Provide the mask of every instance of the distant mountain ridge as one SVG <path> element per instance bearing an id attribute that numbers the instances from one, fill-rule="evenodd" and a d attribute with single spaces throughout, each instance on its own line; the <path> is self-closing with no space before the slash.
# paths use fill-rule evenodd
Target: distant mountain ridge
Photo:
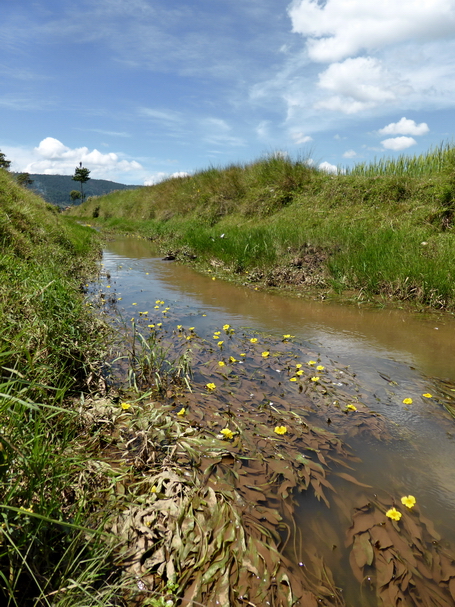
<path id="1" fill-rule="evenodd" d="M 30 178 L 34 182 L 28 188 L 38 194 L 48 202 L 61 207 L 71 206 L 80 204 L 80 199 L 73 202 L 70 198 L 70 191 L 75 190 L 80 191 L 80 184 L 72 179 L 72 175 L 58 175 L 30 174 Z M 139 185 L 127 185 L 106 180 L 91 178 L 88 182 L 84 184 L 84 193 L 85 197 L 104 195 L 116 190 L 129 190 L 144 187 Z"/>

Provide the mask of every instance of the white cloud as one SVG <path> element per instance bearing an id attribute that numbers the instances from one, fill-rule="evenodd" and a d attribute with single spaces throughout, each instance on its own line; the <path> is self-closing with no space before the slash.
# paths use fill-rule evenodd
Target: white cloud
<path id="1" fill-rule="evenodd" d="M 356 156 L 357 156 L 357 154 L 354 150 L 350 149 L 351 150 L 348 150 L 343 153 L 343 157 L 346 158 L 352 158 Z"/>
<path id="2" fill-rule="evenodd" d="M 156 185 L 158 183 L 167 179 L 176 178 L 186 177 L 190 176 L 190 174 L 181 170 L 180 172 L 176 172 L 171 174 L 164 172 L 157 172 L 145 179 L 143 185 L 148 186 Z"/>
<path id="3" fill-rule="evenodd" d="M 12 161 L 12 170 L 31 173 L 52 175 L 59 174 L 65 175 L 72 174 L 80 162 L 91 171 L 91 178 L 114 180 L 118 181 L 128 175 L 134 179 L 144 171 L 141 164 L 134 160 L 130 161 L 122 158 L 117 154 L 112 152 L 104 154 L 96 149 L 90 150 L 86 147 L 70 148 L 54 137 L 46 137 L 34 149 L 14 148 L 4 147 L 5 152 Z"/>
<path id="4" fill-rule="evenodd" d="M 332 62 L 356 55 L 362 51 L 378 50 L 390 45 L 410 40 L 427 41 L 444 38 L 455 33 L 455 8 L 452 0 L 402 0 L 398 3 L 394 0 L 382 0 L 378 2 L 370 2 L 366 0 L 328 0 L 324 3 L 313 0 L 296 0 L 289 10 L 294 32 L 299 33 L 307 38 L 306 45 L 309 56 L 313 61 L 324 62 Z"/>
<path id="5" fill-rule="evenodd" d="M 269 130 L 270 122 L 269 120 L 263 120 L 257 125 L 256 130 L 257 136 L 262 139 L 268 139 L 270 136 Z"/>
<path id="6" fill-rule="evenodd" d="M 383 104 L 395 101 L 398 93 L 410 92 L 411 88 L 395 76 L 376 59 L 371 57 L 350 58 L 340 63 L 334 63 L 319 75 L 318 87 L 336 94 L 315 104 L 319 108 L 351 114 Z"/>
<path id="7" fill-rule="evenodd" d="M 313 141 L 312 137 L 301 132 L 293 132 L 292 131 L 291 136 L 295 144 L 304 144 Z"/>
<path id="8" fill-rule="evenodd" d="M 381 143 L 385 149 L 389 149 L 394 151 L 398 151 L 406 149 L 417 143 L 416 140 L 411 137 L 400 136 L 400 137 L 391 138 L 381 141 Z"/>
<path id="9" fill-rule="evenodd" d="M 418 124 L 413 120 L 407 119 L 404 116 L 401 120 L 396 123 L 391 123 L 377 132 L 382 135 L 412 135 L 417 136 L 422 135 L 428 133 L 430 129 L 426 123 L 422 123 Z"/>
<path id="10" fill-rule="evenodd" d="M 325 161 L 319 164 L 319 169 L 320 169 L 325 172 L 330 173 L 336 174 L 338 173 L 338 169 L 336 165 L 330 164 L 329 162 Z"/>

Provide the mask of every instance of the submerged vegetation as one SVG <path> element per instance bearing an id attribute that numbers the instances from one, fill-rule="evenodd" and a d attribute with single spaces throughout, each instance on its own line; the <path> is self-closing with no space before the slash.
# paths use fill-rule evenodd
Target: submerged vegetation
<path id="1" fill-rule="evenodd" d="M 153 186 L 92 199 L 70 212 L 113 229 L 138 233 L 161 242 L 164 250 L 205 270 L 210 269 L 227 278 L 259 287 L 290 289 L 324 298 L 338 296 L 358 302 L 410 301 L 425 306 L 453 310 L 455 306 L 455 261 L 452 254 L 454 243 L 453 225 L 455 214 L 455 147 L 443 145 L 423 156 L 383 160 L 334 175 L 323 172 L 304 160 L 296 160 L 277 154 L 249 164 L 207 169 L 190 176 L 170 179 Z"/>
<path id="2" fill-rule="evenodd" d="M 85 447 L 100 454 L 105 478 L 96 477 L 99 492 L 110 492 L 114 514 L 108 527 L 120 542 L 113 555 L 122 572 L 118 583 L 136 581 L 136 585 L 122 588 L 125 604 L 210 606 L 273 605 L 284 607 L 357 606 L 449 607 L 455 598 L 455 550 L 439 535 L 419 495 L 407 494 L 400 480 L 392 486 L 379 477 L 364 479 L 358 457 L 349 445 L 354 436 L 376 443 L 403 440 L 402 431 L 372 409 L 377 397 L 359 385 L 352 371 L 303 346 L 289 333 L 279 339 L 226 324 L 200 332 L 203 322 L 194 313 L 193 326 L 180 325 L 182 309 L 160 299 L 150 312 L 127 306 L 125 314 L 133 314 L 124 379 L 135 390 L 122 401 L 110 398 L 87 400 L 81 412 L 87 428 L 96 428 Z M 421 400 L 432 403 L 435 414 L 444 417 L 440 399 L 428 391 L 430 383 L 416 384 L 412 390 L 393 381 L 396 387 L 389 392 L 390 406 L 408 406 Z M 115 490 L 108 479 L 118 478 Z"/>
<path id="3" fill-rule="evenodd" d="M 96 232 L 58 215 L 52 207 L 19 186 L 0 169 L 0 384 L 0 597 L 10 607 L 145 607 L 273 605 L 277 607 L 357 606 L 450 607 L 455 599 L 455 549 L 439 532 L 420 494 L 398 480 L 391 486 L 378 479 L 366 479 L 350 440 L 360 436 L 373 444 L 406 439 L 399 427 L 374 411 L 377 396 L 358 384 L 354 373 L 285 334 L 279 339 L 225 324 L 202 332 L 195 312 L 194 327 L 182 324 L 182 310 L 160 299 L 146 312 L 132 303 L 121 317 L 118 293 L 107 270 L 96 287 L 88 287 L 89 277 L 97 273 L 98 238 Z M 451 223 L 437 214 L 443 192 L 449 201 L 450 171 L 438 174 L 434 191 L 419 205 L 416 200 L 426 191 L 421 181 L 409 181 L 409 195 L 399 200 L 388 197 L 403 186 L 395 175 L 382 178 L 325 175 L 307 164 L 276 156 L 247 166 L 208 171 L 141 190 L 88 201 L 79 209 L 112 225 L 160 238 L 171 253 L 206 264 L 212 272 L 231 273 L 254 285 L 285 281 L 318 289 L 353 288 L 349 281 L 335 278 L 352 259 L 362 237 L 363 263 L 380 255 L 387 234 L 391 280 L 393 255 L 405 254 L 395 235 L 418 224 L 432 255 L 420 255 L 422 265 L 447 254 L 446 272 L 451 276 Z M 423 380 L 411 388 L 387 379 L 389 405 L 408 408 L 422 399 L 449 428 L 453 426 L 435 384 Z M 416 273 L 422 291 L 407 291 L 412 264 L 399 296 L 450 308 L 452 300 L 429 275 Z M 355 187 L 357 178 L 370 185 L 371 201 Z M 416 251 L 415 234 L 402 244 Z M 363 278 L 357 265 L 353 270 L 360 290 Z M 422 272 L 436 271 L 432 265 L 420 266 Z M 382 293 L 389 283 L 383 273 Z M 111 325 L 108 347 L 107 314 Z M 378 207 L 380 219 L 370 211 Z"/>

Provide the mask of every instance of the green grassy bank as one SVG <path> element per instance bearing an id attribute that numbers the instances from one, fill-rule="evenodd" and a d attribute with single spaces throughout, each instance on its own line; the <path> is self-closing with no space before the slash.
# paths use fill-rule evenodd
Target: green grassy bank
<path id="1" fill-rule="evenodd" d="M 88 378 L 97 376 L 97 364 L 104 350 L 102 325 L 90 313 L 83 299 L 84 282 L 95 271 L 99 248 L 94 231 L 62 218 L 53 207 L 17 184 L 5 170 L 0 170 L 0 540 L 0 597 L 3 605 L 75 605 L 86 594 L 84 605 L 96 604 L 96 588 L 100 586 L 107 560 L 99 555 L 107 549 L 97 538 L 97 522 L 85 501 L 87 496 L 75 480 L 86 465 L 88 456 L 75 446 L 80 429 L 78 412 L 68 405 L 68 400 L 86 388 Z"/>
<path id="2" fill-rule="evenodd" d="M 445 144 L 423 156 L 385 160 L 369 165 L 359 165 L 352 170 L 334 175 L 318 170 L 307 162 L 276 155 L 249 164 L 207 169 L 191 176 L 169 180 L 136 191 L 118 192 L 92 199 L 70 211 L 72 215 L 89 218 L 113 229 L 138 233 L 163 242 L 163 248 L 186 260 L 195 260 L 199 265 L 246 283 L 282 288 L 328 297 L 335 296 L 358 301 L 394 302 L 409 301 L 425 306 L 451 310 L 455 308 L 455 270 L 453 225 L 455 208 L 455 148 Z"/>

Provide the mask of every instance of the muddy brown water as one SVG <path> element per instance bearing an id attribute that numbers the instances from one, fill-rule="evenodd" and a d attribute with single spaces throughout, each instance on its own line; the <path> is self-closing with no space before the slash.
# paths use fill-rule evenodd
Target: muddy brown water
<path id="1" fill-rule="evenodd" d="M 292 334 L 306 351 L 311 350 L 325 362 L 348 366 L 370 395 L 369 405 L 397 429 L 397 438 L 391 443 L 382 443 L 364 436 L 351 439 L 348 443 L 361 460 L 357 472 L 358 480 L 399 495 L 414 494 L 425 516 L 431 517 L 444 540 L 455 546 L 455 422 L 443 408 L 441 398 L 437 399 L 437 382 L 432 378 L 444 378 L 455 383 L 455 321 L 452 317 L 433 314 L 421 315 L 400 310 L 365 309 L 317 301 L 306 301 L 238 286 L 200 274 L 189 268 L 173 262 L 165 262 L 151 243 L 136 238 L 118 238 L 109 242 L 104 251 L 103 268 L 109 278 L 102 277 L 101 291 L 119 299 L 117 306 L 125 320 L 129 320 L 141 310 L 152 310 L 158 298 L 178 311 L 179 324 L 195 326 L 200 335 L 209 335 L 226 323 L 236 327 L 247 327 L 276 337 L 278 342 L 286 334 Z M 301 516 L 308 517 L 308 507 L 320 523 L 320 529 L 336 529 L 337 521 L 319 502 L 306 498 L 305 511 Z M 353 605 L 366 604 L 347 588 L 346 592 Z M 340 562 L 340 579 L 344 579 L 345 562 Z M 413 405 L 406 405 L 401 401 L 412 395 Z M 427 391 L 436 397 L 429 400 L 420 396 Z M 330 531 L 320 531 L 324 537 L 330 537 Z"/>

